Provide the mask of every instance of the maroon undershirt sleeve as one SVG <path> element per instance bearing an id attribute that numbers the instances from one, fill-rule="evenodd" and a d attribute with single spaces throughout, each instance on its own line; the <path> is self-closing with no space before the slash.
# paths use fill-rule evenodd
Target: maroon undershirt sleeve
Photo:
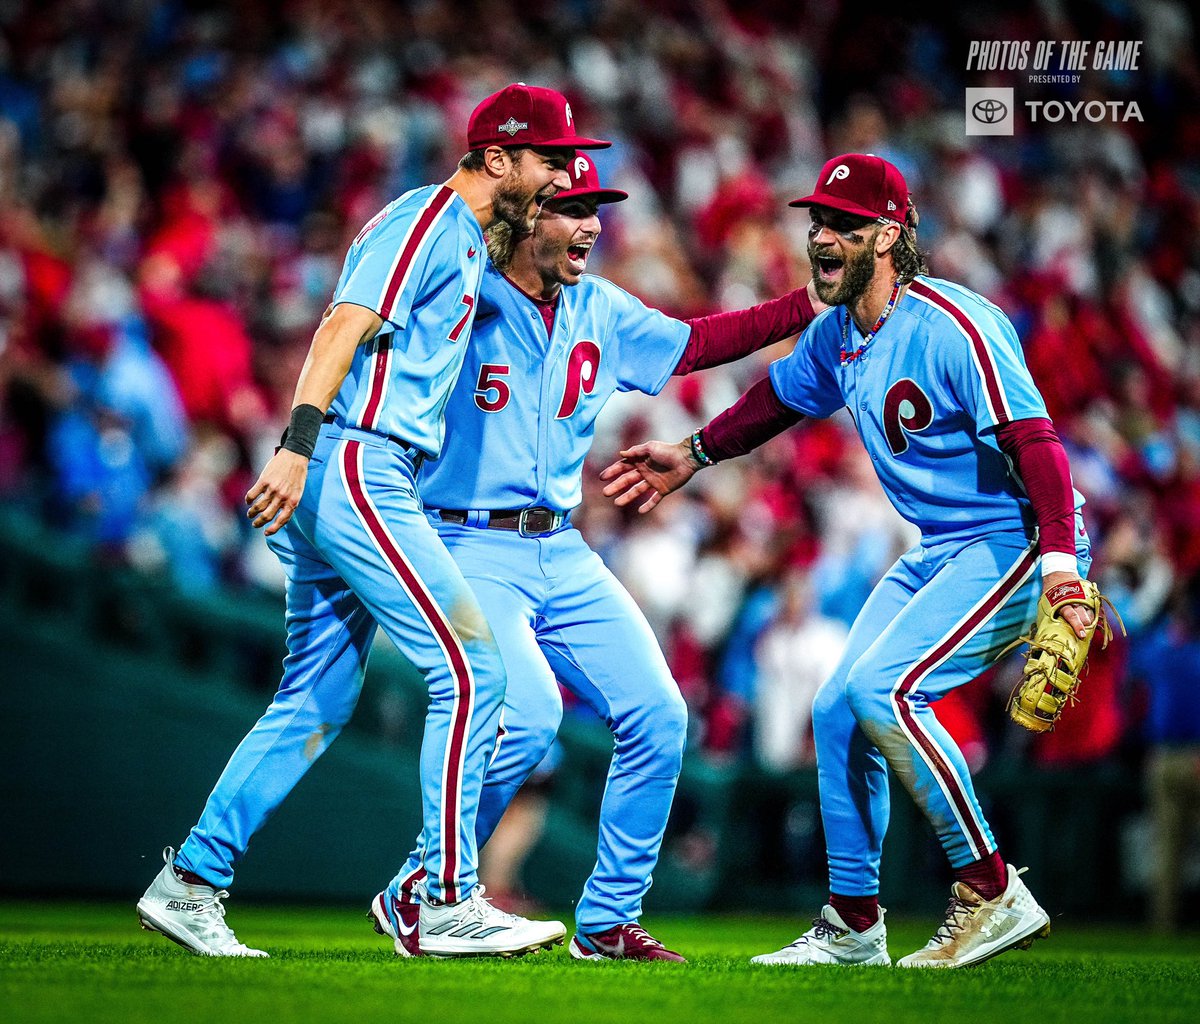
<path id="1" fill-rule="evenodd" d="M 800 421 L 804 416 L 787 406 L 777 397 L 769 377 L 761 380 L 751 387 L 733 406 L 719 414 L 701 431 L 701 443 L 705 452 L 716 462 L 746 454 Z"/>
<path id="2" fill-rule="evenodd" d="M 801 288 L 776 299 L 742 310 L 720 313 L 685 321 L 692 329 L 686 348 L 673 374 L 680 375 L 734 361 L 770 345 L 799 333 L 816 317 L 806 289 Z"/>
<path id="3" fill-rule="evenodd" d="M 1051 421 L 1043 417 L 1008 422 L 997 429 L 997 437 L 1001 450 L 1012 459 L 1028 494 L 1038 523 L 1040 547 L 1043 554 L 1047 552 L 1076 553 L 1074 534 L 1074 498 L 1068 458 Z"/>

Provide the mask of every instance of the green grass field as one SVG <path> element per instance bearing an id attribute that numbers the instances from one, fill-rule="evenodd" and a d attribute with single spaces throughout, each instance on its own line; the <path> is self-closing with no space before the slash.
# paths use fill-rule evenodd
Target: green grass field
<path id="1" fill-rule="evenodd" d="M 1054 938 L 969 971 L 916 972 L 882 969 L 767 969 L 748 966 L 748 956 L 777 947 L 794 937 L 800 922 L 777 918 L 657 916 L 645 921 L 652 931 L 691 958 L 687 966 L 644 964 L 575 964 L 562 949 L 516 961 L 441 961 L 396 959 L 357 910 L 234 906 L 231 919 L 241 938 L 270 950 L 270 960 L 208 960 L 190 956 L 163 938 L 138 931 L 132 906 L 9 903 L 0 906 L 0 1020 L 8 1022 L 139 1022 L 196 1021 L 289 1024 L 293 1021 L 449 1022 L 630 1021 L 639 1024 L 805 1020 L 894 1024 L 963 1021 L 1099 1024 L 1111 1021 L 1200 1021 L 1200 935 L 1171 940 L 1151 937 L 1136 929 L 1081 928 L 1058 922 Z M 889 945 L 894 958 L 924 944 L 935 921 L 889 922 Z"/>

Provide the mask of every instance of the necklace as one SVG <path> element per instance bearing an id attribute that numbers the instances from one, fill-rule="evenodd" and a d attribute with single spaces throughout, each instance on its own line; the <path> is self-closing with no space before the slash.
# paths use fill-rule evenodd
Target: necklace
<path id="1" fill-rule="evenodd" d="M 871 330 L 866 334 L 858 348 L 851 352 L 847 351 L 849 340 L 849 327 L 851 319 L 851 315 L 848 307 L 842 326 L 842 342 L 840 357 L 842 365 L 852 362 L 861 356 L 869 344 L 887 320 L 893 311 L 898 301 L 902 286 L 901 282 L 897 281 L 894 285 L 890 298 Z"/>

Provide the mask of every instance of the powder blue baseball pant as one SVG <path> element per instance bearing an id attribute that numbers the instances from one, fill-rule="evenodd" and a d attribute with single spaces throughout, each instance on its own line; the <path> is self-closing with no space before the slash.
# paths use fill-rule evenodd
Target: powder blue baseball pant
<path id="1" fill-rule="evenodd" d="M 430 696 L 420 759 L 425 837 L 424 861 L 430 893 L 451 903 L 467 896 L 477 881 L 476 813 L 485 769 L 493 750 L 505 686 L 503 663 L 481 608 L 459 570 L 421 510 L 413 480 L 412 450 L 373 432 L 325 426 L 311 460 L 305 492 L 292 520 L 269 541 L 287 570 L 287 653 L 281 685 L 270 707 L 235 750 L 175 863 L 224 888 L 253 836 L 348 721 L 361 691 L 368 655 L 378 624 L 425 677 Z"/>
<path id="2" fill-rule="evenodd" d="M 959 868 L 995 851 L 996 843 L 980 808 L 965 760 L 951 736 L 939 725 L 931 705 L 952 689 L 979 677 L 1014 639 L 1034 621 L 1042 587 L 1037 547 L 1015 531 L 984 536 L 970 542 L 924 542 L 904 554 L 877 585 L 853 625 L 841 663 L 816 695 L 813 711 L 821 809 L 827 844 L 831 892 L 848 896 L 878 894 L 881 849 L 889 818 L 888 765 L 931 823 L 953 867 Z M 1081 574 L 1090 566 L 1090 547 L 1084 536 L 1078 555 Z"/>
<path id="3" fill-rule="evenodd" d="M 596 932 L 639 919 L 667 823 L 686 741 L 687 709 L 650 627 L 633 600 L 573 527 L 539 538 L 526 538 L 511 532 L 440 523 L 439 532 L 481 603 L 501 649 L 509 681 L 496 751 L 485 778 L 475 833 L 480 847 L 487 841 L 516 792 L 550 748 L 564 712 L 556 678 L 607 722 L 615 737 L 614 752 L 601 806 L 597 861 L 576 910 L 577 928 L 583 932 Z M 391 884 L 392 895 L 407 893 L 420 877 L 420 846 Z"/>

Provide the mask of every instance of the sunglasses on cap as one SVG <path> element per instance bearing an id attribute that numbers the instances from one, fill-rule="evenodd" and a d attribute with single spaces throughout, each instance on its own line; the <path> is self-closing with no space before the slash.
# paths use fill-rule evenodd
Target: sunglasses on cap
<path id="1" fill-rule="evenodd" d="M 873 224 L 900 224 L 895 220 L 884 217 L 868 217 L 852 214 L 826 207 L 825 208 L 813 206 L 810 210 L 811 224 L 809 233 L 815 233 L 824 227 L 842 237 L 848 237 L 862 231 Z"/>

